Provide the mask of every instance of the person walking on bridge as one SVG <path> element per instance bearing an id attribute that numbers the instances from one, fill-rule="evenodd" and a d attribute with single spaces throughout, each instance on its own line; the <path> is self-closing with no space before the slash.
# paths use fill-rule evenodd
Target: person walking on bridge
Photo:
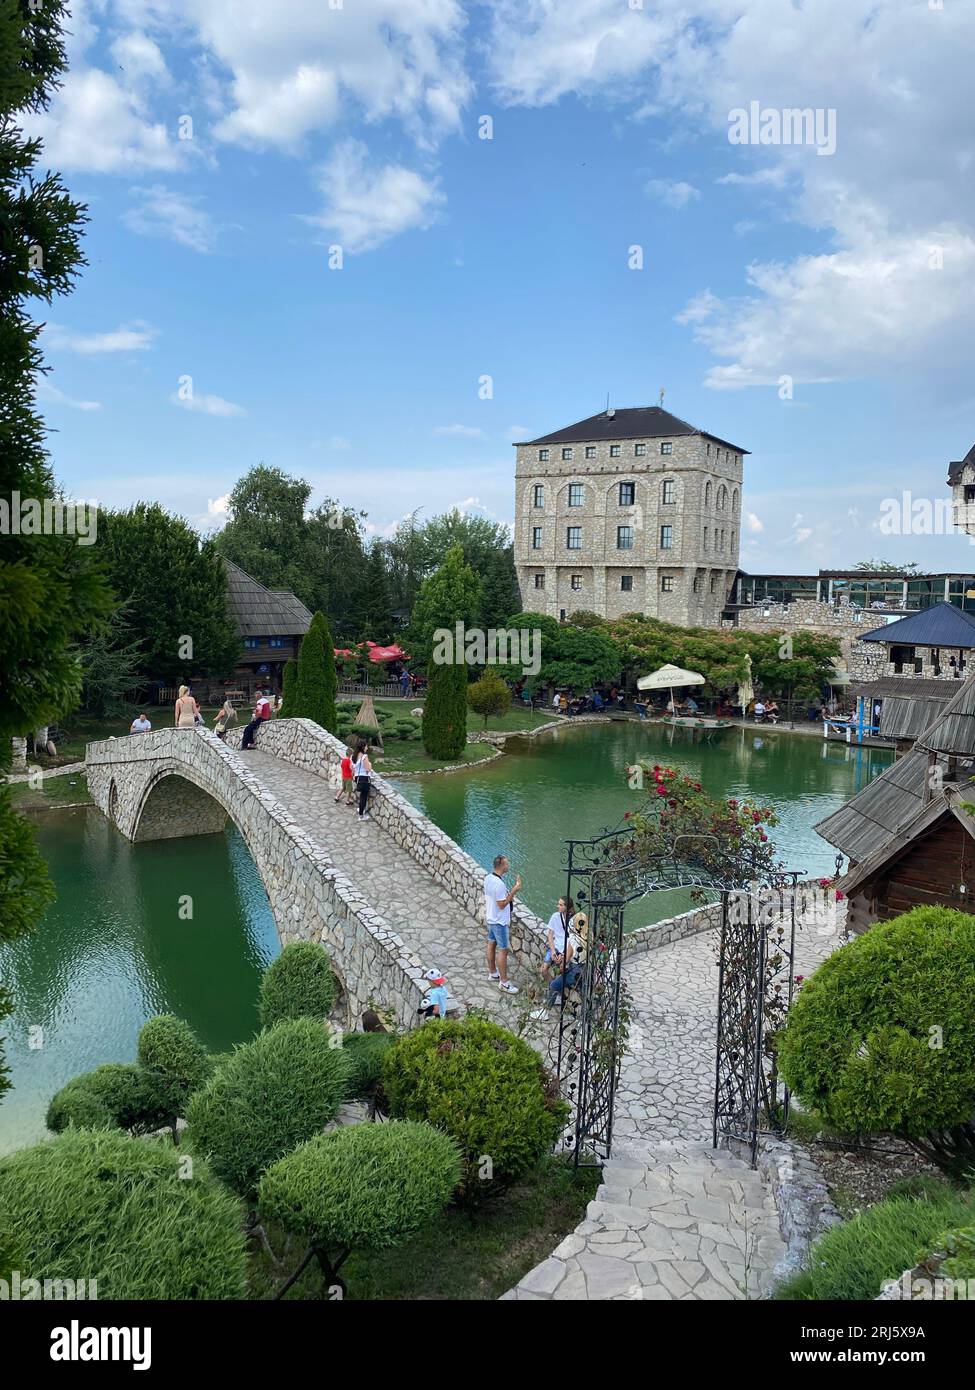
<path id="1" fill-rule="evenodd" d="M 199 713 L 199 706 L 194 697 L 190 694 L 188 686 L 182 684 L 179 688 L 179 695 L 175 703 L 175 727 L 180 728 L 194 728 L 196 724 L 196 718 Z"/>
<path id="2" fill-rule="evenodd" d="M 356 757 L 353 767 L 359 799 L 358 804 L 358 819 L 360 823 L 371 818 L 367 809 L 371 787 L 372 771 L 372 765 L 368 755 L 368 745 L 364 740 L 360 740 L 357 746 Z"/>
<path id="3" fill-rule="evenodd" d="M 489 979 L 497 983 L 502 992 L 514 994 L 519 992 L 518 987 L 509 980 L 507 974 L 507 960 L 510 943 L 510 929 L 511 907 L 522 884 L 521 876 L 517 875 L 513 887 L 509 890 L 503 879 L 510 867 L 509 860 L 501 853 L 494 858 L 492 872 L 487 875 L 484 881 L 485 907 L 487 934 L 486 958 Z"/>

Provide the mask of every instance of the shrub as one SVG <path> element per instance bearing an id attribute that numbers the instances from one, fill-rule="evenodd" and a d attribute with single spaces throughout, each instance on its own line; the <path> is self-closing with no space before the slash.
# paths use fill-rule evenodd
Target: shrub
<path id="1" fill-rule="evenodd" d="M 935 1244 L 936 1250 L 946 1255 L 937 1272 L 953 1279 L 975 1281 L 975 1225 L 969 1225 L 963 1228 L 950 1231 L 939 1237 Z"/>
<path id="2" fill-rule="evenodd" d="M 479 1181 L 479 1163 L 486 1155 L 491 1161 L 494 1184 L 507 1184 L 533 1167 L 558 1138 L 569 1107 L 547 1094 L 546 1076 L 538 1056 L 527 1043 L 490 1021 L 472 1018 L 430 1022 L 398 1040 L 383 1058 L 382 1081 L 391 1114 L 415 1120 L 426 1120 L 453 1135 L 461 1145 L 465 1166 L 464 1184 L 467 1195 L 494 1190 L 491 1183 Z"/>
<path id="3" fill-rule="evenodd" d="M 395 1035 L 385 1032 L 346 1032 L 342 1044 L 350 1062 L 350 1075 L 347 1095 L 348 1099 L 370 1099 L 375 1095 L 381 1081 L 382 1061 L 389 1048 L 396 1040 Z"/>
<path id="4" fill-rule="evenodd" d="M 807 1268 L 776 1289 L 775 1298 L 786 1301 L 819 1300 L 875 1300 L 888 1280 L 898 1279 L 905 1270 L 914 1267 L 920 1250 L 931 1251 L 948 1223 L 970 1220 L 975 1208 L 971 1194 L 966 1197 L 943 1183 L 939 1195 L 925 1198 L 898 1197 L 885 1200 L 826 1232 L 812 1247 Z"/>
<path id="5" fill-rule="evenodd" d="M 334 1005 L 337 992 L 329 957 L 324 949 L 315 943 L 299 941 L 287 944 L 263 974 L 259 998 L 259 1015 L 262 1028 L 267 1028 L 285 1019 L 304 1017 L 327 1019 Z"/>
<path id="6" fill-rule="evenodd" d="M 209 1076 L 211 1064 L 206 1049 L 186 1022 L 172 1015 L 157 1015 L 147 1021 L 140 1030 L 137 1053 L 139 1063 L 149 1071 L 158 1076 L 169 1096 L 170 1122 L 184 1115 L 189 1096 L 204 1085 Z"/>
<path id="7" fill-rule="evenodd" d="M 259 1206 L 262 1217 L 275 1219 L 303 1237 L 311 1247 L 336 1254 L 357 1247 L 383 1248 L 398 1245 L 429 1221 L 447 1204 L 459 1180 L 462 1166 L 457 1144 L 449 1136 L 427 1124 L 393 1120 L 382 1125 L 350 1125 L 311 1139 L 270 1167 L 261 1180 Z"/>
<path id="8" fill-rule="evenodd" d="M 253 1042 L 238 1047 L 202 1090 L 191 1097 L 187 1114 L 188 1127 L 187 1140 L 194 1153 L 208 1157 L 216 1174 L 246 1198 L 253 1198 L 263 1169 L 321 1129 L 334 1117 L 348 1089 L 349 1061 L 342 1048 L 334 1045 L 328 1029 L 318 1020 L 304 1017 L 284 1020 L 259 1035 Z"/>
<path id="9" fill-rule="evenodd" d="M 782 1074 L 807 1108 L 817 1110 L 831 1126 L 851 1134 L 890 1132 L 905 1138 L 947 1170 L 971 1164 L 975 1151 L 975 1010 L 975 917 L 947 908 L 920 908 L 876 926 L 839 949 L 816 970 L 794 1002 L 777 1043 Z"/>
<path id="10" fill-rule="evenodd" d="M 324 614 L 320 611 L 315 614 L 299 648 L 297 677 L 293 680 L 294 696 L 288 707 L 292 717 L 304 717 L 312 720 L 328 731 L 335 731 L 337 714 L 335 701 L 337 686 L 333 643 L 330 627 Z"/>
<path id="11" fill-rule="evenodd" d="M 501 716 L 509 709 L 511 701 L 511 692 L 507 684 L 494 672 L 488 671 L 480 679 L 468 686 L 466 694 L 468 704 L 473 712 L 483 716 L 485 731 L 490 716 Z"/>
<path id="12" fill-rule="evenodd" d="M 46 1120 L 47 1127 L 57 1134 L 70 1127 L 81 1129 L 122 1128 L 137 1134 L 150 1133 L 170 1123 L 172 1089 L 165 1078 L 137 1064 L 108 1063 L 75 1077 L 57 1092 L 49 1104 Z"/>
<path id="13" fill-rule="evenodd" d="M 34 1279 L 96 1279 L 99 1299 L 152 1300 L 240 1299 L 244 1294 L 246 1253 L 238 1201 L 215 1183 L 202 1162 L 195 1166 L 192 1180 L 183 1177 L 181 1156 L 171 1145 L 112 1132 L 72 1129 L 54 1139 L 0 1159 L 0 1205 L 22 1244 L 22 1266 Z"/>
<path id="14" fill-rule="evenodd" d="M 293 717 L 298 676 L 298 662 L 293 658 L 288 660 L 285 664 L 282 676 L 282 705 L 279 717 L 286 718 Z"/>
<path id="15" fill-rule="evenodd" d="M 463 754 L 467 739 L 467 667 L 463 664 L 438 664 L 431 667 L 422 728 L 424 748 L 431 757 L 441 760 L 455 759 Z"/>

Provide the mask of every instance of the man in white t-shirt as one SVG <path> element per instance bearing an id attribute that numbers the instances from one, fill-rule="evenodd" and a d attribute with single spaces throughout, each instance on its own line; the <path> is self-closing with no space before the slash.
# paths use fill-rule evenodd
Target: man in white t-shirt
<path id="1" fill-rule="evenodd" d="M 510 928 L 511 906 L 522 884 L 521 876 L 517 875 L 513 887 L 509 890 L 503 879 L 510 867 L 507 856 L 499 855 L 494 858 L 492 872 L 485 877 L 484 885 L 487 938 L 486 956 L 489 979 L 498 983 L 501 990 L 507 993 L 517 993 L 519 988 L 509 980 L 507 974 L 507 959 L 510 942 Z"/>
<path id="2" fill-rule="evenodd" d="M 152 727 L 151 723 L 145 713 L 140 712 L 133 721 L 130 727 L 130 734 L 150 732 Z"/>

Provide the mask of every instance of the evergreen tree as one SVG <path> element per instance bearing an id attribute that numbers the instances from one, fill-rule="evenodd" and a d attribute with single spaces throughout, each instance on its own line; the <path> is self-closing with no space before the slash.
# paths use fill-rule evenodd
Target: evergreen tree
<path id="1" fill-rule="evenodd" d="M 441 760 L 454 759 L 462 755 L 467 741 L 467 665 L 456 661 L 450 664 L 436 664 L 431 667 L 428 691 L 423 707 L 422 732 L 425 751 L 432 757 Z"/>
<path id="2" fill-rule="evenodd" d="M 299 650 L 296 688 L 292 716 L 311 719 L 327 731 L 334 733 L 337 725 L 336 697 L 337 687 L 333 642 L 330 627 L 323 613 L 316 612 Z"/>
<path id="3" fill-rule="evenodd" d="M 415 664 L 425 666 L 430 662 L 433 649 L 433 634 L 438 629 L 453 630 L 458 620 L 468 627 L 479 627 L 483 589 L 473 570 L 465 563 L 461 545 L 455 544 L 449 548 L 439 569 L 424 582 L 412 613 L 409 636 Z"/>
<path id="4" fill-rule="evenodd" d="M 282 683 L 283 687 L 282 692 L 283 698 L 280 716 L 289 718 L 294 716 L 297 689 L 298 667 L 298 662 L 291 658 L 285 665 L 283 673 Z"/>
<path id="5" fill-rule="evenodd" d="M 202 540 L 185 519 L 170 514 L 159 504 L 140 503 L 130 509 L 104 514 L 99 530 L 98 549 L 112 588 L 127 608 L 127 619 L 143 643 L 139 674 L 142 680 L 176 684 L 192 675 L 223 677 L 230 673 L 240 653 L 241 641 L 234 622 L 228 615 L 226 571 L 212 539 Z"/>
<path id="6" fill-rule="evenodd" d="M 40 328 L 24 308 L 29 298 L 49 302 L 69 292 L 84 259 L 79 245 L 86 210 L 70 198 L 57 174 L 34 175 L 41 150 L 40 140 L 25 139 L 17 118 L 46 109 L 65 67 L 62 0 L 46 0 L 42 7 L 6 0 L 0 3 L 0 505 L 11 519 L 24 500 L 40 503 L 59 497 L 45 448 L 45 426 L 36 408 L 36 378 L 44 369 L 38 342 Z M 76 644 L 102 625 L 110 609 L 110 595 L 93 561 L 92 549 L 69 534 L 23 534 L 7 526 L 0 557 L 0 772 L 9 763 L 10 737 L 25 735 L 76 706 L 82 679 Z M 11 808 L 8 788 L 0 783 L 0 944 L 33 930 L 54 893 L 30 825 Z M 10 998 L 0 988 L 0 1019 L 10 1012 Z M 7 1087 L 0 1053 L 0 1094 Z"/>
<path id="7" fill-rule="evenodd" d="M 363 638 L 372 640 L 381 645 L 386 645 L 391 637 L 393 625 L 389 584 L 385 557 L 381 545 L 374 542 L 368 551 L 365 563 L 365 580 L 362 597 L 362 626 Z"/>

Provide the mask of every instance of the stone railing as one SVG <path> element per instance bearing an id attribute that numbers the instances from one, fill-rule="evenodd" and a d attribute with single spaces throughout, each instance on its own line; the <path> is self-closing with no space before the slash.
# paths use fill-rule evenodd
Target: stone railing
<path id="1" fill-rule="evenodd" d="M 667 919 L 646 925 L 626 934 L 624 941 L 624 953 L 629 954 L 655 949 L 676 940 L 719 928 L 721 923 L 721 903 L 707 903 Z"/>
<path id="2" fill-rule="evenodd" d="M 386 779 L 374 773 L 370 815 L 410 856 L 433 876 L 466 913 L 483 922 L 483 882 L 487 870 L 390 786 Z M 284 719 L 265 722 L 258 734 L 258 747 L 269 754 L 321 777 L 337 789 L 340 778 L 340 762 L 346 746 L 309 719 Z M 544 922 L 520 903 L 512 911 L 511 946 L 525 964 L 541 965 L 547 943 Z M 228 731 L 227 742 L 239 743 L 241 730 Z"/>

